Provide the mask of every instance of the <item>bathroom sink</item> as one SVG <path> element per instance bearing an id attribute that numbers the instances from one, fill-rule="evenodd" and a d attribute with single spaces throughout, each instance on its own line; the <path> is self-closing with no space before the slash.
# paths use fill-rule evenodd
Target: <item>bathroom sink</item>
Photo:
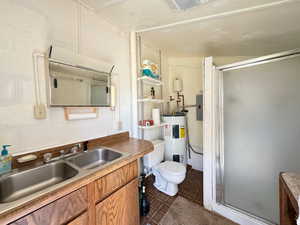
<path id="1" fill-rule="evenodd" d="M 117 152 L 107 149 L 97 149 L 92 151 L 86 152 L 84 152 L 78 155 L 76 155 L 67 159 L 67 161 L 79 167 L 79 168 L 90 169 L 98 167 L 117 159 L 121 157 L 122 155 L 121 153 Z"/>
<path id="2" fill-rule="evenodd" d="M 52 163 L 16 173 L 4 175 L 0 178 L 0 203 L 6 203 L 14 201 L 44 189 L 48 187 L 62 182 L 77 175 L 78 171 L 66 163 L 62 161 L 58 161 Z"/>

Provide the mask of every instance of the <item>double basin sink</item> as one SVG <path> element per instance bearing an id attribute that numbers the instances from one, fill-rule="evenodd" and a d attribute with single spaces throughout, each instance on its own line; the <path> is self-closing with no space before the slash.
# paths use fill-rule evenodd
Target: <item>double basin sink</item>
<path id="1" fill-rule="evenodd" d="M 7 203 L 12 202 L 47 188 L 63 182 L 71 178 L 76 176 L 80 171 L 85 170 L 89 170 L 97 168 L 121 158 L 125 154 L 108 149 L 97 149 L 93 151 L 79 153 L 73 156 L 37 167 L 20 172 L 6 174 L 0 177 L 0 203 Z"/>

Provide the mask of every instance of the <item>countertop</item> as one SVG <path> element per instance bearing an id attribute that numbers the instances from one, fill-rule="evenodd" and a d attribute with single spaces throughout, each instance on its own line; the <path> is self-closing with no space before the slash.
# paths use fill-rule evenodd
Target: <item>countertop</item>
<path id="1" fill-rule="evenodd" d="M 61 183 L 45 189 L 36 193 L 13 202 L 0 204 L 0 224 L 6 224 L 14 221 L 40 208 L 90 183 L 120 168 L 154 150 L 151 142 L 149 141 L 126 137 L 124 138 L 106 138 L 105 141 L 92 141 L 89 145 L 89 149 L 100 147 L 110 148 L 120 152 L 125 153 L 125 156 L 100 168 L 89 170 L 79 176 L 78 175 Z"/>
<path id="2" fill-rule="evenodd" d="M 300 196 L 300 173 L 287 172 L 283 172 L 285 173 L 282 173 L 282 177 L 293 196 L 296 200 L 297 202 Z"/>

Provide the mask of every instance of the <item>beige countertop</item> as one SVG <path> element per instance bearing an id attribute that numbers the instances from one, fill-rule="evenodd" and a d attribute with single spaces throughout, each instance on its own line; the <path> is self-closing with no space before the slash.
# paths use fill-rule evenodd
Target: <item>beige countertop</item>
<path id="1" fill-rule="evenodd" d="M 102 167 L 84 171 L 72 178 L 63 182 L 40 191 L 36 193 L 13 202 L 0 204 L 0 224 L 6 224 L 14 221 L 19 218 L 28 214 L 35 210 L 48 204 L 90 183 L 135 160 L 152 151 L 153 147 L 152 143 L 148 141 L 128 137 L 116 139 L 110 138 L 109 140 L 101 141 L 92 141 L 88 148 L 95 148 L 98 146 L 105 147 L 124 153 L 124 156 L 117 160 L 107 164 Z"/>
<path id="2" fill-rule="evenodd" d="M 282 177 L 284 180 L 286 184 L 296 200 L 298 201 L 298 200 L 300 196 L 300 173 L 287 172 L 283 172 L 285 173 L 282 173 Z"/>

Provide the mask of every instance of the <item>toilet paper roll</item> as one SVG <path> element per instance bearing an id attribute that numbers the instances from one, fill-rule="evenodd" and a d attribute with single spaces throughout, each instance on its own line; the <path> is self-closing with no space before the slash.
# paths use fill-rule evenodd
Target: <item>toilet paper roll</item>
<path id="1" fill-rule="evenodd" d="M 152 109 L 152 120 L 154 121 L 154 125 L 160 125 L 160 109 L 156 108 Z"/>

